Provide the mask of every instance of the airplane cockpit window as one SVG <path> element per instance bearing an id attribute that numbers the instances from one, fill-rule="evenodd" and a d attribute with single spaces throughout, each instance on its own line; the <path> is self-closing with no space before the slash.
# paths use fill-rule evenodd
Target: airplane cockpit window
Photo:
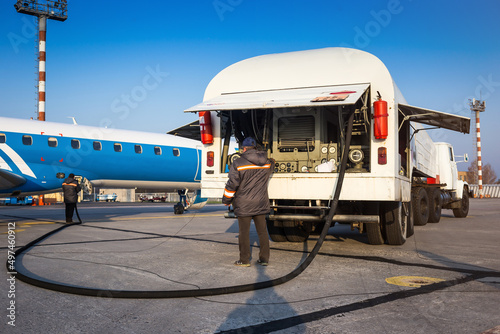
<path id="1" fill-rule="evenodd" d="M 180 150 L 177 148 L 173 148 L 173 155 L 177 157 L 178 156 L 180 156 Z"/>
<path id="2" fill-rule="evenodd" d="M 101 142 L 97 141 L 94 141 L 93 144 L 93 149 L 97 151 L 101 151 L 102 150 L 102 146 Z"/>
<path id="3" fill-rule="evenodd" d="M 154 150 L 155 155 L 161 155 L 162 153 L 161 147 L 157 146 L 156 147 L 155 145 Z"/>
<path id="4" fill-rule="evenodd" d="M 5 143 L 6 141 L 6 135 L 4 134 L 0 134 L 0 143 Z"/>
<path id="5" fill-rule="evenodd" d="M 33 144 L 33 140 L 31 136 L 27 135 L 23 135 L 22 140 L 23 144 L 26 145 L 31 145 Z"/>
<path id="6" fill-rule="evenodd" d="M 72 139 L 71 142 L 71 147 L 74 149 L 80 149 L 80 141 L 76 139 Z"/>
<path id="7" fill-rule="evenodd" d="M 140 145 L 135 145 L 135 153 L 140 154 L 142 154 L 142 146 Z"/>
<path id="8" fill-rule="evenodd" d="M 51 147 L 57 147 L 58 143 L 57 138 L 53 137 L 49 137 L 48 140 L 48 146 Z"/>
<path id="9" fill-rule="evenodd" d="M 114 151 L 117 152 L 121 152 L 122 150 L 122 145 L 119 143 L 115 143 L 114 146 Z"/>

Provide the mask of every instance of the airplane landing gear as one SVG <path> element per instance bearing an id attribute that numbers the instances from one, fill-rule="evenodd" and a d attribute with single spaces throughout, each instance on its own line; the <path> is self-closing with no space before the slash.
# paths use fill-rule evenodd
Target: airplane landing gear
<path id="1" fill-rule="evenodd" d="M 175 205 L 174 206 L 174 214 L 183 214 L 185 210 L 181 202 L 179 202 Z"/>
<path id="2" fill-rule="evenodd" d="M 179 198 L 179 202 L 174 205 L 174 214 L 182 214 L 189 209 L 196 210 L 203 208 L 207 201 L 207 198 L 201 198 L 201 192 L 199 189 L 195 192 L 193 196 L 188 197 L 188 189 L 184 189 L 182 190 L 178 190 Z"/>
<path id="3" fill-rule="evenodd" d="M 180 198 L 178 203 L 175 205 L 174 206 L 174 214 L 183 214 L 187 209 L 189 205 L 189 204 L 187 201 L 187 189 L 182 189 L 184 190 L 178 190 L 179 198 Z"/>

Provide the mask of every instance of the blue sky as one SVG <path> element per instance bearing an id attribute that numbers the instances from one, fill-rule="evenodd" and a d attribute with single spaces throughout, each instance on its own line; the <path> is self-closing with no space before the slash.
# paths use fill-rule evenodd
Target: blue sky
<path id="1" fill-rule="evenodd" d="M 164 132 L 196 119 L 194 114 L 184 114 L 183 110 L 201 102 L 207 84 L 219 71 L 236 62 L 256 55 L 338 46 L 358 48 L 374 54 L 385 63 L 409 104 L 466 116 L 471 115 L 467 102 L 470 97 L 486 100 L 486 112 L 481 115 L 481 126 L 483 163 L 491 163 L 500 177 L 500 146 L 496 138 L 500 124 L 500 1 L 494 0 L 462 1 L 395 0 L 351 1 L 311 0 L 307 1 L 281 0 L 133 1 L 68 0 L 68 19 L 64 22 L 49 20 L 47 31 L 47 89 L 46 117 L 48 121 L 71 122 L 67 117 L 74 116 L 80 124 L 157 132 Z M 27 118 L 35 116 L 35 68 L 34 39 L 36 27 L 31 16 L 17 13 L 13 6 L 16 0 L 2 0 L 0 6 L 0 116 Z M 457 154 L 467 153 L 474 159 L 473 141 L 474 132 L 468 135 L 458 134 L 445 130 L 432 130 L 434 140 L 452 142 Z M 469 164 L 461 163 L 458 168 L 465 171 Z"/>

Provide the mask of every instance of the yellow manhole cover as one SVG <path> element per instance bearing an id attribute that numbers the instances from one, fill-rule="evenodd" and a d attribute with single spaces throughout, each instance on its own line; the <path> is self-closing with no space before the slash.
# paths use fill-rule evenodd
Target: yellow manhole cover
<path id="1" fill-rule="evenodd" d="M 414 287 L 420 287 L 423 285 L 428 285 L 444 281 L 443 279 L 429 277 L 417 276 L 398 276 L 394 277 L 386 278 L 385 281 L 390 284 L 401 286 Z"/>

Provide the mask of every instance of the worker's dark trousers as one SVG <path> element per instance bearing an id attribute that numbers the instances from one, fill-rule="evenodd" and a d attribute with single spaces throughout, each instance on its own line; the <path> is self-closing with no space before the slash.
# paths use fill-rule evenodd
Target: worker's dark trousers
<path id="1" fill-rule="evenodd" d="M 65 203 L 66 207 L 65 212 L 66 218 L 66 222 L 72 222 L 72 219 L 76 205 L 76 203 Z"/>
<path id="2" fill-rule="evenodd" d="M 257 232 L 260 246 L 259 259 L 264 262 L 268 262 L 270 254 L 269 245 L 269 238 L 266 225 L 265 215 L 255 215 L 257 216 L 238 217 L 239 229 L 239 239 L 240 261 L 243 263 L 250 263 L 251 252 L 250 251 L 250 227 L 251 221 L 253 218 Z"/>

